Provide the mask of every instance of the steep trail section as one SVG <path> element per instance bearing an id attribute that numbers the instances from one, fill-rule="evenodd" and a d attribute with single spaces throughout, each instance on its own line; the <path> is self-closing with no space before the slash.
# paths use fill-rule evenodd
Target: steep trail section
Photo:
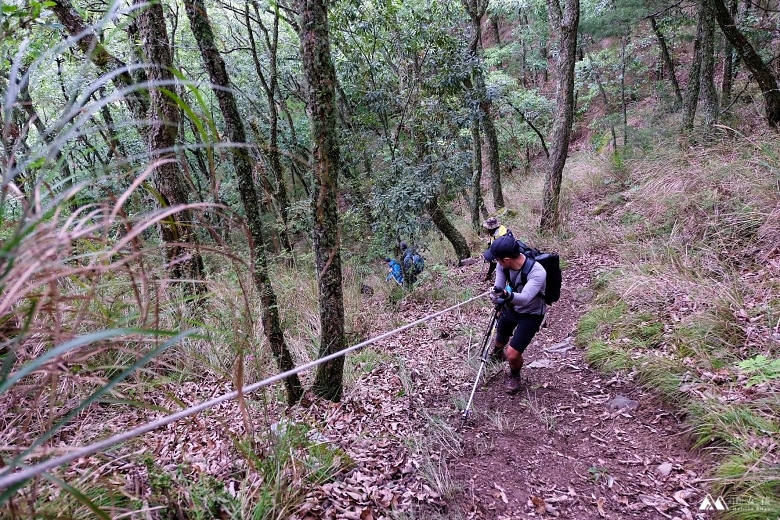
<path id="1" fill-rule="evenodd" d="M 454 517 L 508 520 L 533 517 L 579 519 L 610 518 L 662 519 L 705 519 L 712 514 L 698 509 L 706 494 L 702 477 L 709 464 L 689 449 L 683 426 L 675 415 L 625 375 L 612 377 L 587 366 L 581 348 L 574 345 L 575 324 L 587 309 L 592 265 L 600 265 L 598 260 L 569 259 L 561 301 L 550 311 L 548 327 L 541 330 L 527 351 L 523 390 L 513 397 L 504 393 L 505 364 L 489 367 L 487 382 L 481 385 L 475 396 L 475 411 L 461 432 L 462 451 L 447 459 L 451 478 L 462 489 L 448 505 Z M 454 427 L 461 418 L 453 413 L 450 422 Z M 470 281 L 476 286 L 486 285 L 475 277 Z M 626 401 L 613 401 L 622 396 Z"/>

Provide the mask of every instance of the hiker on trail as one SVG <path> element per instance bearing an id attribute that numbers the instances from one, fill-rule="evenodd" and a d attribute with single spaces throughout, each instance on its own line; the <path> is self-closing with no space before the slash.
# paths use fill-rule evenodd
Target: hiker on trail
<path id="1" fill-rule="evenodd" d="M 510 371 L 506 380 L 506 391 L 510 394 L 516 394 L 521 388 L 521 370 L 523 366 L 523 358 L 522 354 L 542 325 L 547 308 L 543 295 L 546 285 L 547 273 L 540 263 L 526 257 L 521 251 L 520 246 L 513 236 L 507 235 L 495 239 L 483 257 L 488 261 L 496 261 L 501 268 L 496 270 L 494 290 L 489 296 L 494 304 L 503 306 L 500 318 L 497 323 L 493 355 L 494 359 L 504 359 L 508 362 Z"/>
<path id="2" fill-rule="evenodd" d="M 402 284 L 404 280 L 402 267 L 397 260 L 388 257 L 384 259 L 384 260 L 390 270 L 386 278 L 386 282 L 391 280 L 395 281 L 398 285 Z"/>
<path id="3" fill-rule="evenodd" d="M 402 241 L 400 244 L 402 259 L 403 273 L 404 279 L 408 287 L 411 288 L 417 280 L 417 276 L 424 270 L 424 260 L 421 254 L 418 253 L 415 248 L 409 248 L 406 242 Z"/>
<path id="4" fill-rule="evenodd" d="M 504 236 L 513 236 L 512 231 L 501 224 L 497 217 L 494 216 L 487 219 L 482 225 L 488 237 L 487 245 L 490 247 L 495 239 Z M 496 268 L 497 264 L 495 260 L 489 262 L 489 267 L 487 273 L 485 276 L 484 281 L 489 281 Z"/>

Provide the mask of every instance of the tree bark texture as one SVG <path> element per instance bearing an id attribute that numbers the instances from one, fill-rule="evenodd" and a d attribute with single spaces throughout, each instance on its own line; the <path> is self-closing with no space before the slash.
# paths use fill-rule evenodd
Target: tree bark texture
<path id="1" fill-rule="evenodd" d="M 327 0 L 299 0 L 301 53 L 303 66 L 307 82 L 308 109 L 310 116 L 312 143 L 312 167 L 315 179 L 312 191 L 313 199 L 313 233 L 320 305 L 321 338 L 320 351 L 321 357 L 343 350 L 345 343 L 339 223 L 337 203 L 340 154 L 336 124 L 337 112 L 335 96 L 336 78 L 331 56 L 327 12 Z M 333 401 L 339 401 L 342 395 L 342 385 L 344 358 L 342 356 L 318 366 L 314 390 L 320 396 Z"/>
<path id="2" fill-rule="evenodd" d="M 672 85 L 674 91 L 676 102 L 677 109 L 683 105 L 682 93 L 676 77 L 675 67 L 664 36 L 660 29 L 654 16 L 650 16 L 651 27 L 656 37 L 667 72 L 667 74 Z"/>
<path id="3" fill-rule="evenodd" d="M 594 76 L 599 92 L 601 98 L 604 105 L 604 108 L 607 113 L 612 113 L 612 105 L 608 97 L 602 81 L 600 71 L 593 59 L 590 53 L 587 53 L 588 60 L 590 65 L 590 71 Z M 615 126 L 610 117 L 610 123 L 609 121 L 612 147 L 613 154 L 617 153 L 618 147 Z M 547 155 L 548 159 L 550 158 L 549 152 Z"/>
<path id="4" fill-rule="evenodd" d="M 472 186 L 473 196 L 471 202 L 471 217 L 473 229 L 480 229 L 480 208 L 484 205 L 481 186 L 482 172 L 481 147 L 481 137 L 479 129 L 479 123 L 476 117 L 472 123 L 473 159 L 473 171 Z"/>
<path id="5" fill-rule="evenodd" d="M 724 47 L 724 65 L 721 86 L 721 106 L 724 110 L 730 105 L 733 85 L 735 58 L 734 48 L 727 38 Z M 733 18 L 737 14 L 738 0 L 731 0 L 728 8 Z"/>
<path id="6" fill-rule="evenodd" d="M 291 370 L 294 366 L 292 356 L 286 344 L 279 319 L 277 299 L 269 279 L 259 203 L 252 175 L 252 161 L 245 147 L 239 146 L 246 142 L 245 131 L 224 62 L 215 44 L 213 32 L 203 0 L 187 0 L 184 5 L 194 35 L 213 86 L 213 90 L 224 119 L 228 137 L 234 145 L 231 149 L 232 159 L 236 172 L 240 194 L 252 240 L 252 272 L 254 281 L 261 298 L 263 327 L 280 371 Z M 285 379 L 288 403 L 292 404 L 300 399 L 303 393 L 302 385 L 296 374 Z"/>
<path id="7" fill-rule="evenodd" d="M 437 197 L 435 197 L 428 203 L 427 210 L 434 224 L 450 242 L 452 244 L 459 262 L 464 259 L 469 258 L 471 254 L 466 240 L 463 236 L 450 221 L 438 203 Z"/>
<path id="8" fill-rule="evenodd" d="M 629 40 L 628 36 L 621 38 L 621 62 L 620 83 L 621 105 L 621 109 L 623 132 L 623 144 L 624 148 L 627 147 L 628 140 L 627 136 L 628 132 L 627 113 L 627 104 L 625 83 L 627 64 L 626 52 Z"/>
<path id="9" fill-rule="evenodd" d="M 137 23 L 145 56 L 149 89 L 149 111 L 145 118 L 148 129 L 146 134 L 150 161 L 157 164 L 153 173 L 153 181 L 156 189 L 163 199 L 162 205 L 172 206 L 188 204 L 188 191 L 174 151 L 179 126 L 180 114 L 178 104 L 163 90 L 173 90 L 172 58 L 162 3 L 154 2 L 140 8 Z M 194 225 L 192 212 L 186 208 L 161 222 L 160 228 L 163 242 L 168 245 L 166 252 L 169 268 L 174 278 L 203 279 L 204 265 L 193 233 Z M 194 284 L 194 292 L 202 293 L 204 287 L 200 284 Z"/>
<path id="10" fill-rule="evenodd" d="M 491 178 L 491 187 L 495 209 L 501 208 L 505 206 L 502 188 L 497 134 L 492 113 L 492 103 L 487 95 L 484 74 L 481 68 L 481 56 L 482 52 L 481 35 L 482 21 L 488 6 L 488 0 L 462 0 L 463 5 L 470 17 L 475 34 L 470 44 L 470 51 L 475 64 L 473 71 L 475 93 L 478 99 L 481 124 L 484 130 L 486 150 L 488 157 L 488 162 Z"/>
<path id="11" fill-rule="evenodd" d="M 129 111 L 138 124 L 140 134 L 146 141 L 151 160 L 158 160 L 173 156 L 172 150 L 164 151 L 162 157 L 158 151 L 172 148 L 175 143 L 178 121 L 178 107 L 157 88 L 152 87 L 147 91 L 137 86 L 125 63 L 109 53 L 75 10 L 69 0 L 56 0 L 52 10 L 71 36 L 82 35 L 77 42 L 78 47 L 101 72 L 111 75 L 115 88 L 121 93 Z M 194 236 L 187 227 L 192 219 L 191 212 L 184 210 L 160 224 L 162 239 L 168 246 L 166 252 L 169 267 L 174 278 L 188 277 L 201 280 L 203 274 L 203 265 Z M 152 75 L 149 79 L 153 85 L 155 81 L 169 81 L 172 77 L 170 51 L 162 6 L 154 3 L 139 14 L 138 20 L 147 60 Z M 158 166 L 154 178 L 156 189 L 169 205 L 186 204 L 188 195 L 176 162 Z M 184 243 L 192 250 L 186 258 L 182 256 Z"/>
<path id="12" fill-rule="evenodd" d="M 702 56 L 701 75 L 700 79 L 701 85 L 701 95 L 703 106 L 703 124 L 706 133 L 710 133 L 717 122 L 718 118 L 718 102 L 714 79 L 714 41 L 715 23 L 713 10 L 711 4 L 705 0 L 702 6 L 702 39 L 701 48 Z"/>
<path id="13" fill-rule="evenodd" d="M 703 56 L 701 47 L 704 28 L 704 18 L 705 16 L 703 6 L 700 6 L 697 28 L 697 34 L 694 43 L 694 47 L 693 58 L 684 100 L 684 110 L 682 126 L 683 131 L 688 132 L 692 131 L 699 98 L 701 82 L 701 72 Z"/>
<path id="14" fill-rule="evenodd" d="M 264 73 L 257 54 L 248 3 L 245 7 L 245 21 L 250 41 L 255 68 L 266 95 L 269 108 L 269 144 L 266 152 L 275 182 L 274 196 L 279 206 L 279 212 L 282 222 L 282 230 L 280 237 L 283 247 L 289 253 L 293 252 L 288 230 L 289 212 L 289 204 L 286 185 L 282 169 L 278 127 L 279 117 L 277 102 L 278 88 L 278 74 L 277 67 L 278 55 L 277 51 L 278 47 L 279 9 L 278 5 L 275 6 L 273 25 L 270 32 L 262 22 L 262 17 L 258 9 L 257 4 L 253 4 L 255 13 L 255 18 L 260 26 L 266 41 L 266 46 L 269 52 L 269 70 L 267 79 Z"/>
<path id="15" fill-rule="evenodd" d="M 69 0 L 54 0 L 54 4 L 51 8 L 55 15 L 72 37 L 82 34 L 77 42 L 78 46 L 93 64 L 104 73 L 115 72 L 112 80 L 118 90 L 126 89 L 123 94 L 131 114 L 141 122 L 146 115 L 149 107 L 149 100 L 144 91 L 133 87 L 134 81 L 125 63 L 109 53 L 99 41 L 94 32 L 88 30 L 88 27 L 80 16 L 75 10 Z"/>
<path id="16" fill-rule="evenodd" d="M 736 25 L 733 17 L 722 0 L 704 0 L 710 2 L 714 9 L 717 22 L 725 36 L 740 56 L 756 80 L 762 92 L 765 103 L 765 116 L 769 126 L 777 129 L 780 124 L 780 92 L 777 81 L 769 67 L 765 64 L 752 45 Z"/>
<path id="17" fill-rule="evenodd" d="M 12 120 L 22 119 L 22 124 L 18 127 L 25 128 L 31 123 L 34 126 L 45 143 L 50 145 L 54 140 L 54 136 L 48 131 L 35 106 L 29 92 L 29 77 L 26 69 L 22 68 L 19 71 L 20 81 L 17 81 L 18 97 L 12 109 Z M 69 165 L 66 158 L 63 156 L 61 147 L 56 147 L 54 159 L 55 163 L 61 168 L 64 185 L 68 187 L 72 186 L 72 180 Z M 6 99 L 6 92 L 7 88 L 4 77 L 0 76 L 0 99 Z M 26 119 L 20 116 L 17 111 L 21 108 L 26 114 Z M 12 155 L 12 151 L 13 145 L 6 151 Z M 9 164 L 14 163 L 13 159 L 9 157 Z M 10 144 L 3 139 L 4 145 Z M 4 126 L 0 124 L 0 129 Z M 0 168 L 1 171 L 6 168 Z M 23 185 L 20 189 L 24 189 Z"/>
<path id="18" fill-rule="evenodd" d="M 558 229 L 561 223 L 560 206 L 560 194 L 563 171 L 566 162 L 574 113 L 574 76 L 580 7 L 579 0 L 564 0 L 563 10 L 558 0 L 547 0 L 552 34 L 556 36 L 559 43 L 557 66 L 557 109 L 552 129 L 550 158 L 545 178 L 542 213 L 539 228 L 544 231 L 553 231 Z"/>

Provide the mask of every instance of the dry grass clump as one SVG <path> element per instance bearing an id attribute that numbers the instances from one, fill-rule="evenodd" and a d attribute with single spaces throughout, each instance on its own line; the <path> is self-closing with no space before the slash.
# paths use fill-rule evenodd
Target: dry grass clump
<path id="1" fill-rule="evenodd" d="M 720 490 L 741 504 L 739 512 L 731 511 L 732 518 L 750 518 L 769 491 L 780 486 L 777 475 L 768 470 L 776 462 L 772 447 L 756 441 L 779 432 L 777 397 L 780 387 L 780 251 L 778 244 L 780 198 L 776 136 L 766 136 L 767 142 L 757 144 L 741 139 L 724 141 L 708 149 L 689 149 L 681 153 L 663 145 L 642 158 L 629 162 L 631 182 L 617 193 L 605 191 L 599 204 L 593 182 L 584 187 L 585 200 L 595 200 L 597 218 L 610 224 L 619 247 L 613 247 L 619 268 L 600 278 L 598 305 L 579 323 L 578 339 L 588 346 L 588 359 L 612 370 L 625 370 L 687 411 L 689 424 L 700 445 L 720 446 L 730 459 L 718 470 Z M 584 221 L 582 235 L 601 226 Z"/>
<path id="2" fill-rule="evenodd" d="M 171 288 L 167 279 L 151 267 L 164 257 L 159 245 L 145 239 L 150 229 L 180 208 L 168 208 L 153 212 L 136 212 L 132 218 L 123 213 L 129 192 L 115 200 L 96 202 L 71 211 L 67 201 L 81 189 L 77 186 L 62 196 L 53 196 L 39 184 L 29 196 L 7 199 L 13 220 L 4 220 L 0 280 L 0 321 L 2 328 L 0 395 L 2 433 L 0 445 L 14 447 L 4 462 L 11 466 L 35 461 L 65 445 L 85 444 L 112 431 L 106 421 L 91 422 L 93 412 L 108 398 L 117 398 L 127 380 L 141 381 L 148 377 L 138 370 L 166 373 L 175 358 L 164 351 L 181 348 L 182 334 L 174 342 L 168 341 L 178 327 L 169 327 L 164 309 L 179 298 L 187 298 L 188 291 L 181 287 Z M 3 195 L 13 194 L 14 183 L 8 183 Z M 25 501 L 34 512 L 36 500 Z"/>

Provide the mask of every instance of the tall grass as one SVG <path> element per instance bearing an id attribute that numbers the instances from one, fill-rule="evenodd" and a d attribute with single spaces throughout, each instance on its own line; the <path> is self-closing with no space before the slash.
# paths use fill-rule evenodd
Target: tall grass
<path id="1" fill-rule="evenodd" d="M 115 433 L 124 415 L 138 416 L 141 421 L 167 410 L 146 396 L 147 390 L 187 372 L 204 376 L 203 366 L 191 361 L 229 332 L 236 339 L 249 337 L 238 333 L 252 321 L 248 297 L 233 303 L 213 292 L 208 298 L 213 310 L 229 302 L 235 321 L 215 329 L 202 328 L 210 337 L 184 332 L 202 324 L 202 311 L 185 289 L 168 276 L 166 253 L 155 231 L 159 225 L 186 208 L 206 231 L 204 210 L 229 222 L 231 213 L 206 203 L 148 209 L 152 192 L 147 181 L 159 164 L 144 156 L 120 157 L 90 170 L 68 156 L 91 142 L 100 142 L 103 130 L 95 121 L 102 110 L 118 104 L 124 94 L 111 88 L 111 75 L 99 76 L 79 70 L 70 86 L 72 95 L 63 102 L 46 104 L 46 121 L 29 114 L 36 102 L 25 95 L 32 79 L 51 75 L 53 64 L 69 53 L 75 38 L 48 50 L 20 41 L 3 87 L 2 180 L 0 187 L 0 440 L 3 473 L 63 453 L 70 446 L 85 445 Z M 0 497 L 0 517 L 27 518 L 58 514 L 78 518 L 114 516 L 141 508 L 140 495 L 126 494 L 97 466 L 82 474 L 65 468 L 3 491 Z M 234 278 L 243 276 L 244 263 L 206 245 L 212 266 L 233 265 Z M 211 372 L 230 372 L 238 349 L 231 348 L 205 363 Z M 82 156 L 88 160 L 107 150 L 85 150 Z M 108 129 L 130 134 L 129 126 Z M 106 89 L 105 97 L 93 95 Z"/>
<path id="2" fill-rule="evenodd" d="M 142 153 L 128 157 L 119 156 L 92 170 L 69 157 L 72 152 L 91 158 L 84 142 L 101 143 L 103 127 L 95 122 L 105 106 L 120 110 L 123 93 L 113 90 L 110 76 L 96 76 L 88 65 L 71 78 L 72 98 L 49 108 L 43 130 L 24 116 L 21 83 L 52 74 L 52 64 L 71 51 L 72 39 L 34 58 L 21 45 L 3 99 L 4 144 L 8 153 L 12 123 L 22 122 L 14 143 L 23 143 L 4 156 L 0 197 L 0 454 L 3 469 L 30 465 L 203 400 L 270 375 L 276 370 L 265 338 L 247 259 L 247 234 L 239 218 L 228 209 L 208 202 L 150 210 L 157 197 L 148 182 L 157 164 Z M 131 442 L 6 490 L 0 497 L 0 517 L 9 518 L 64 516 L 71 518 L 114 518 L 165 514 L 169 516 L 267 518 L 287 517 L 300 506 L 307 492 L 349 466 L 349 457 L 334 445 L 314 441 L 297 424 L 277 435 L 270 428 L 284 412 L 278 389 L 271 389 L 142 441 Z M 313 259 L 304 253 L 295 255 L 293 267 L 272 260 L 270 268 L 279 300 L 283 327 L 297 364 L 317 358 L 319 329 Z M 184 208 L 190 212 L 207 273 L 197 299 L 168 274 L 166 250 L 156 231 L 157 226 Z M 348 261 L 344 270 L 348 344 L 365 340 L 377 323 L 359 288 L 374 271 Z M 220 476 L 184 455 L 188 449 L 202 457 L 200 443 L 181 440 L 194 431 L 210 441 L 216 427 L 221 445 L 208 453 L 226 461 Z M 385 355 L 366 348 L 347 363 L 346 383 L 350 385 L 388 359 Z M 124 136 L 123 148 L 131 152 L 145 148 L 129 119 L 111 129 Z M 388 297 L 389 288 L 374 281 L 378 298 Z M 191 117 L 207 106 L 187 107 Z M 208 226 L 216 221 L 233 235 Z M 182 82 L 197 97 L 199 86 Z M 197 430 L 200 420 L 214 427 Z M 106 97 L 91 95 L 105 89 Z"/>
<path id="3" fill-rule="evenodd" d="M 760 145 L 742 138 L 724 141 L 706 149 L 687 149 L 684 154 L 662 144 L 642 158 L 629 160 L 627 183 L 616 198 L 605 191 L 603 196 L 616 202 L 599 205 L 599 218 L 615 230 L 611 248 L 618 267 L 601 276 L 595 287 L 597 305 L 578 324 L 578 341 L 587 348 L 586 358 L 610 371 L 627 371 L 684 411 L 696 446 L 719 450 L 724 460 L 713 475 L 715 490 L 732 505 L 725 517 L 739 519 L 776 517 L 780 478 L 775 470 L 778 462 L 775 447 L 758 439 L 776 438 L 780 429 L 775 406 L 780 379 L 768 369 L 752 384 L 744 362 L 762 354 L 767 361 L 752 373 L 779 357 L 775 320 L 780 274 L 777 265 L 780 199 L 777 177 L 777 136 L 764 136 Z M 599 203 L 600 179 L 611 175 L 607 168 L 574 194 Z M 596 241 L 586 242 L 594 226 L 587 223 L 581 233 L 582 251 L 600 251 L 603 245 Z"/>

